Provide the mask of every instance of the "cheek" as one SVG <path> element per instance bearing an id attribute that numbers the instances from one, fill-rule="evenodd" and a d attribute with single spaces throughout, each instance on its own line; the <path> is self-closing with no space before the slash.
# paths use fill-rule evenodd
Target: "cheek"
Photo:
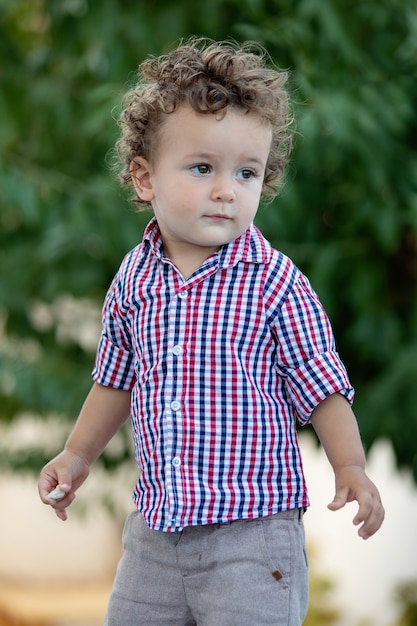
<path id="1" fill-rule="evenodd" d="M 198 194 L 195 193 L 193 189 L 181 189 L 180 191 L 176 190 L 171 198 L 171 202 L 176 205 L 178 212 L 184 217 L 191 217 L 198 213 L 198 211 L 201 206 L 201 200 Z"/>
<path id="2" fill-rule="evenodd" d="M 241 206 L 242 213 L 246 219 L 255 216 L 258 209 L 260 200 L 260 193 L 254 192 L 247 196 L 244 202 Z"/>
<path id="3" fill-rule="evenodd" d="M 155 196 L 158 207 L 167 217 L 175 218 L 175 215 L 181 215 L 187 211 L 190 204 L 189 195 L 184 189 L 184 188 L 180 183 L 173 181 L 171 185 L 165 185 L 156 190 Z"/>

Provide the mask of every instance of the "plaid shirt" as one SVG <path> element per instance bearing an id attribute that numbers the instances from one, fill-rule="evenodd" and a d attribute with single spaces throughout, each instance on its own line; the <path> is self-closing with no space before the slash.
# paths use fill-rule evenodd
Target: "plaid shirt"
<path id="1" fill-rule="evenodd" d="M 170 260 L 164 257 L 159 229 L 154 218 L 146 229 L 142 243 L 127 254 L 108 292 L 103 310 L 103 328 L 92 378 L 99 384 L 132 391 L 131 416 L 137 463 L 141 473 L 134 492 L 134 501 L 151 528 L 175 532 L 189 525 L 220 523 L 242 518 L 252 518 L 309 505 L 296 434 L 296 417 L 303 424 L 308 422 L 314 408 L 329 395 L 338 391 L 353 401 L 353 390 L 336 351 L 329 321 L 317 297 L 306 278 L 285 255 L 273 249 L 253 224 L 239 239 L 224 246 L 186 280 Z"/>

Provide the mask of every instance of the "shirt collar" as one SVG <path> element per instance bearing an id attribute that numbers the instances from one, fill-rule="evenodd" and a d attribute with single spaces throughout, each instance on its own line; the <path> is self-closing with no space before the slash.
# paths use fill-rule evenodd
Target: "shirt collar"
<path id="1" fill-rule="evenodd" d="M 234 266 L 240 261 L 259 264 L 266 263 L 270 260 L 271 252 L 271 247 L 269 243 L 254 224 L 251 224 L 245 232 L 241 236 L 229 243 L 221 247 L 218 253 L 218 257 L 219 267 L 226 269 Z M 147 242 L 150 247 L 159 259 L 163 259 L 163 246 L 161 234 L 155 217 L 149 223 L 144 231 L 143 242 Z"/>
<path id="2" fill-rule="evenodd" d="M 163 246 L 162 239 L 158 225 L 155 217 L 153 217 L 147 226 L 144 232 L 143 239 L 143 243 L 147 243 L 156 255 L 160 260 L 163 256 Z"/>
<path id="3" fill-rule="evenodd" d="M 271 247 L 270 245 L 255 225 L 251 224 L 243 234 L 235 240 L 223 246 L 219 251 L 219 266 L 223 268 L 227 268 L 235 266 L 239 261 L 258 264 L 265 263 L 270 259 L 271 253 Z"/>

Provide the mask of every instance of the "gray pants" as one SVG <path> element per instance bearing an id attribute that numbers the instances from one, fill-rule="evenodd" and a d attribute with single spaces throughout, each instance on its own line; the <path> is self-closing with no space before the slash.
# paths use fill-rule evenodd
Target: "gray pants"
<path id="1" fill-rule="evenodd" d="M 119 564 L 104 626 L 300 626 L 305 618 L 308 601 L 308 577 L 302 512 L 297 509 L 258 519 L 236 521 L 231 523 L 188 527 L 181 532 L 167 533 L 149 529 L 141 515 L 135 511 L 127 519 L 123 534 L 124 553 Z"/>

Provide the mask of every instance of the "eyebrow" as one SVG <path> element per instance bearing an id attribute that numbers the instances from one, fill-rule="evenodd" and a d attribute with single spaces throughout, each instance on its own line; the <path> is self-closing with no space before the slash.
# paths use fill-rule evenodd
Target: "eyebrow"
<path id="1" fill-rule="evenodd" d="M 197 161 L 211 160 L 216 157 L 216 152 L 192 152 L 184 156 L 185 159 L 193 159 Z M 243 162 L 255 163 L 261 166 L 265 165 L 263 161 L 256 157 L 249 155 L 244 155 L 239 159 Z"/>

